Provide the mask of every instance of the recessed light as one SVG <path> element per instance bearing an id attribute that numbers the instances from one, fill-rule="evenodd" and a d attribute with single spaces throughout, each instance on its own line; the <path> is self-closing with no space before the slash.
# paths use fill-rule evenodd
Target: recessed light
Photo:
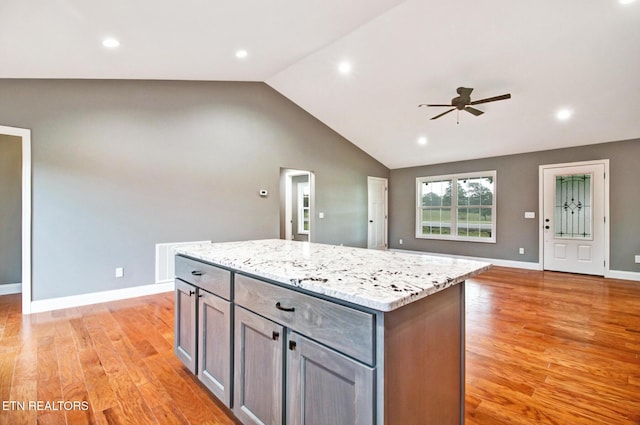
<path id="1" fill-rule="evenodd" d="M 573 112 L 572 110 L 565 108 L 559 110 L 556 114 L 556 117 L 558 120 L 565 121 L 572 117 Z"/>
<path id="2" fill-rule="evenodd" d="M 235 54 L 236 57 L 242 59 L 242 58 L 246 58 L 248 56 L 248 52 L 246 50 L 242 49 L 238 50 L 237 50 Z"/>
<path id="3" fill-rule="evenodd" d="M 103 39 L 102 44 L 103 46 L 107 48 L 114 49 L 120 46 L 120 42 L 117 39 L 110 37 L 108 38 Z"/>
<path id="4" fill-rule="evenodd" d="M 423 137 L 419 137 L 417 142 L 418 142 L 419 145 L 426 145 L 428 141 L 426 137 L 422 136 Z"/>
<path id="5" fill-rule="evenodd" d="M 349 62 L 345 61 L 342 61 L 338 66 L 338 70 L 341 74 L 345 75 L 350 74 L 352 70 L 352 66 Z"/>

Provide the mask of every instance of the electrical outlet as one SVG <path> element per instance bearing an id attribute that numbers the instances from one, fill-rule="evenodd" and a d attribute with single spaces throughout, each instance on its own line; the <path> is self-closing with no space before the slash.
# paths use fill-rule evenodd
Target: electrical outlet
<path id="1" fill-rule="evenodd" d="M 522 255 L 525 253 L 525 249 L 523 248 L 519 248 L 519 254 Z"/>
<path id="2" fill-rule="evenodd" d="M 635 258 L 635 263 L 640 263 L 640 255 L 636 255 Z"/>
<path id="3" fill-rule="evenodd" d="M 124 271 L 122 267 L 119 267 L 115 269 L 115 276 L 116 278 L 120 278 L 123 277 L 124 273 Z"/>
<path id="4" fill-rule="evenodd" d="M 403 239 L 399 239 L 399 244 L 402 245 L 403 243 Z"/>
<path id="5" fill-rule="evenodd" d="M 524 214 L 524 218 L 529 219 L 534 219 L 535 217 L 535 212 L 525 212 Z"/>

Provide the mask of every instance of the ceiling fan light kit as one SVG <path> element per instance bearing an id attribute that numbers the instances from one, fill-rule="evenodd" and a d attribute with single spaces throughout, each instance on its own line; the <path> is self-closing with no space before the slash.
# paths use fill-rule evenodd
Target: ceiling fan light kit
<path id="1" fill-rule="evenodd" d="M 419 107 L 449 107 L 450 109 L 431 118 L 431 120 L 437 119 L 455 110 L 458 110 L 458 118 L 457 122 L 459 125 L 459 111 L 463 110 L 470 113 L 475 116 L 481 115 L 485 112 L 472 107 L 471 105 L 476 105 L 491 102 L 509 99 L 511 98 L 511 94 L 506 94 L 478 100 L 472 101 L 470 95 L 474 88 L 459 87 L 457 90 L 458 96 L 451 99 L 451 104 L 420 104 Z"/>

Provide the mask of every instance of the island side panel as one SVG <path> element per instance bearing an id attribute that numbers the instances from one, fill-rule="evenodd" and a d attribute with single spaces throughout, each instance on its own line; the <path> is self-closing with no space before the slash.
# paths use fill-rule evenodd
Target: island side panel
<path id="1" fill-rule="evenodd" d="M 464 282 L 461 283 L 395 310 L 384 314 L 384 425 L 409 424 L 459 425 L 463 423 L 464 413 Z"/>

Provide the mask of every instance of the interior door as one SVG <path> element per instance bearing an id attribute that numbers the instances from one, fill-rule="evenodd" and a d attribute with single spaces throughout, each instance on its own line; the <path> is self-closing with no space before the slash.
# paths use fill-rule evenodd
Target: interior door
<path id="1" fill-rule="evenodd" d="M 387 249 L 387 179 L 372 177 L 368 177 L 368 248 L 384 250 Z"/>
<path id="2" fill-rule="evenodd" d="M 544 242 L 543 269 L 597 275 L 605 275 L 605 165 L 599 164 L 580 165 L 554 168 L 543 168 L 543 210 Z"/>

